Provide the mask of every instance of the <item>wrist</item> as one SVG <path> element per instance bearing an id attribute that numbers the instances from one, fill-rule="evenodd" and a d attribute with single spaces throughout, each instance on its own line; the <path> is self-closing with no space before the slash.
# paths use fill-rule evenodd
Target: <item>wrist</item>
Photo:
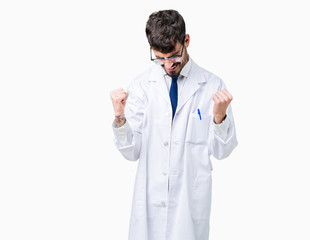
<path id="1" fill-rule="evenodd" d="M 114 111 L 115 116 L 120 116 L 124 115 L 124 111 Z"/>
<path id="2" fill-rule="evenodd" d="M 115 117 L 116 127 L 120 127 L 124 125 L 126 123 L 126 119 L 124 115 L 124 114 L 120 115 L 116 115 Z"/>
<path id="3" fill-rule="evenodd" d="M 125 118 L 124 114 L 120 114 L 122 115 L 115 115 L 115 119 L 117 123 L 118 123 L 125 119 Z"/>
<path id="4" fill-rule="evenodd" d="M 218 116 L 214 116 L 214 123 L 219 124 L 220 124 L 225 120 L 227 115 L 226 114 L 224 115 Z"/>

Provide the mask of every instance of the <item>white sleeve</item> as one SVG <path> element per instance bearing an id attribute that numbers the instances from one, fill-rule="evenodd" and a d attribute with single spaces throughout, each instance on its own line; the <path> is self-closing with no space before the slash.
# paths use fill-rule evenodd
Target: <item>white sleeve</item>
<path id="1" fill-rule="evenodd" d="M 116 128 L 115 122 L 111 125 L 114 133 L 114 141 L 117 148 L 124 157 L 128 160 L 134 161 L 139 159 L 140 155 L 142 140 L 142 128 L 145 110 L 145 97 L 142 89 L 138 81 L 134 81 L 131 85 L 128 90 L 129 95 L 126 103 L 125 112 L 126 123 L 120 128 Z"/>
<path id="2" fill-rule="evenodd" d="M 229 156 L 230 154 L 237 145 L 238 144 L 236 134 L 233 116 L 232 113 L 230 105 L 227 110 L 227 116 L 225 120 L 220 124 L 212 123 L 211 138 L 211 144 L 210 148 L 211 150 L 211 154 L 217 159 L 223 159 Z"/>
<path id="3" fill-rule="evenodd" d="M 212 121 L 211 132 L 210 151 L 213 156 L 217 159 L 223 159 L 229 156 L 230 154 L 233 150 L 238 144 L 235 127 L 231 104 L 227 107 L 226 113 L 226 117 L 224 121 L 220 124 L 217 124 Z M 226 87 L 222 79 L 218 90 L 222 89 Z"/>
<path id="4" fill-rule="evenodd" d="M 221 141 L 225 142 L 227 141 L 229 132 L 228 133 L 229 123 L 229 119 L 226 115 L 225 121 L 224 119 L 223 122 L 219 124 L 216 124 L 213 120 L 213 129 L 215 136 L 217 136 Z"/>
<path id="5" fill-rule="evenodd" d="M 114 134 L 114 142 L 118 149 L 130 145 L 132 141 L 132 133 L 128 123 L 128 121 L 126 121 L 124 125 L 118 128 L 116 126 L 116 121 L 114 120 L 112 127 Z"/>

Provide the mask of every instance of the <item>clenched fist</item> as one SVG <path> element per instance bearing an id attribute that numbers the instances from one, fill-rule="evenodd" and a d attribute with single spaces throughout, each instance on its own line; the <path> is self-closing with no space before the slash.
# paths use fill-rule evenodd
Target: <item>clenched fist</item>
<path id="1" fill-rule="evenodd" d="M 114 110 L 115 116 L 120 116 L 124 115 L 124 113 L 127 97 L 128 99 L 128 92 L 126 92 L 121 88 L 119 88 L 110 92 L 110 95 Z"/>
<path id="2" fill-rule="evenodd" d="M 213 97 L 214 105 L 213 111 L 215 123 L 220 124 L 224 119 L 226 115 L 226 110 L 228 107 L 233 98 L 231 94 L 225 89 L 218 91 Z"/>

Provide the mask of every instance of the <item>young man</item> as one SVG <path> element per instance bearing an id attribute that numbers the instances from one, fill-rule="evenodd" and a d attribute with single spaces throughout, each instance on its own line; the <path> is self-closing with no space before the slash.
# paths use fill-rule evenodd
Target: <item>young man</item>
<path id="1" fill-rule="evenodd" d="M 221 79 L 197 65 L 189 56 L 187 51 L 190 41 L 190 36 L 185 31 L 185 24 L 183 18 L 176 10 L 165 10 L 151 14 L 146 26 L 146 34 L 150 44 L 151 60 L 157 63 L 146 71 L 132 82 L 127 93 L 122 89 L 113 90 L 110 94 L 115 113 L 115 120 L 113 124 L 113 129 L 115 136 L 115 144 L 124 157 L 129 160 L 139 160 L 135 184 L 129 235 L 129 240 L 207 240 L 209 233 L 209 224 L 211 200 L 211 175 L 212 167 L 210 159 L 210 154 L 218 159 L 226 158 L 237 145 L 233 116 L 230 105 L 232 98 Z"/>

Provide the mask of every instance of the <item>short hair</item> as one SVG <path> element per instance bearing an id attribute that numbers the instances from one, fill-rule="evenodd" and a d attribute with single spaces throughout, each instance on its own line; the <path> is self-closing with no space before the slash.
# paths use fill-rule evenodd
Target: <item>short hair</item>
<path id="1" fill-rule="evenodd" d="M 150 15 L 146 25 L 146 35 L 149 43 L 152 48 L 163 53 L 168 53 L 174 50 L 177 42 L 182 43 L 184 39 L 185 35 L 185 23 L 183 17 L 175 10 L 160 10 L 162 11 L 155 12 Z"/>

